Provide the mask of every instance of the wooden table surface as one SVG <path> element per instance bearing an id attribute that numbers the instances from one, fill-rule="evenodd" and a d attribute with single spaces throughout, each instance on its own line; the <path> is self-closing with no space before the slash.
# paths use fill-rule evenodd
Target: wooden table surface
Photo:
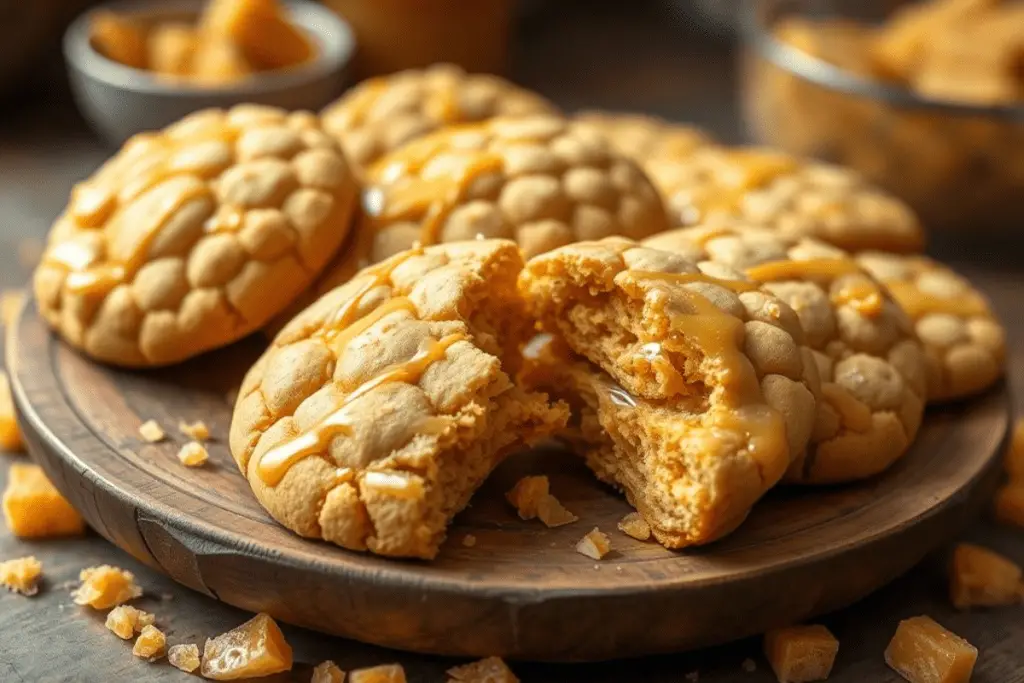
<path id="1" fill-rule="evenodd" d="M 735 79 L 726 49 L 686 30 L 676 14 L 650 9 L 626 16 L 607 5 L 552 3 L 529 18 L 522 28 L 513 76 L 571 110 L 584 107 L 640 110 L 700 123 L 726 139 L 737 139 L 740 129 L 733 108 Z M 83 539 L 22 542 L 0 530 L 0 560 L 34 553 L 44 564 L 46 577 L 41 594 L 31 599 L 0 593 L 0 682 L 187 681 L 193 679 L 163 663 L 151 665 L 132 657 L 129 646 L 104 629 L 101 617 L 71 603 L 68 586 L 82 568 L 108 562 L 134 571 L 147 594 L 138 606 L 156 613 L 172 642 L 197 642 L 243 622 L 247 615 L 177 585 L 140 564 L 92 533 Z M 65 203 L 71 185 L 94 169 L 109 153 L 85 130 L 63 91 L 49 88 L 27 101 L 0 103 L 0 286 L 18 286 L 27 278 L 33 249 Z M 926 612 L 977 646 L 981 653 L 973 681 L 984 683 L 1024 683 L 1024 609 L 1014 608 L 959 614 L 948 605 L 943 553 L 937 553 L 898 581 L 859 604 L 823 620 L 842 642 L 832 681 L 836 683 L 879 683 L 902 680 L 883 664 L 882 651 L 900 619 Z M 696 670 L 702 683 L 766 683 L 774 680 L 754 639 L 702 652 L 593 665 L 512 665 L 524 683 L 680 683 Z M 308 681 L 310 666 L 330 657 L 346 669 L 399 660 L 413 683 L 441 682 L 452 661 L 395 652 L 285 627 L 299 664 L 291 675 L 260 680 Z M 960 267 L 987 290 L 1011 332 L 1010 383 L 1014 396 L 1024 397 L 1024 316 L 1019 315 L 1018 295 L 1024 285 L 1024 262 L 1016 271 L 1006 255 L 998 261 L 963 263 Z M 999 528 L 981 520 L 962 535 L 1024 563 L 1024 531 Z M 25 456 L 0 454 L 0 487 L 6 482 L 6 465 Z"/>

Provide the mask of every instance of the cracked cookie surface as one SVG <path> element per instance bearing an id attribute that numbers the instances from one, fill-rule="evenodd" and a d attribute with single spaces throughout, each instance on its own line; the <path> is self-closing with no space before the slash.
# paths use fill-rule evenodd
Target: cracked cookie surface
<path id="1" fill-rule="evenodd" d="M 886 469 L 907 451 L 921 423 L 926 394 L 927 376 L 924 353 L 906 314 L 882 286 L 841 249 L 813 239 L 787 239 L 772 229 L 742 225 L 700 227 L 671 231 L 645 241 L 648 246 L 668 250 L 759 283 L 788 304 L 798 317 L 821 382 L 814 429 L 806 456 L 793 464 L 785 478 L 791 482 L 830 483 L 864 478 Z"/>
<path id="2" fill-rule="evenodd" d="M 564 404 L 550 404 L 545 395 L 520 390 L 508 376 L 518 364 L 520 338 L 531 330 L 515 285 L 523 260 L 514 242 L 504 240 L 483 240 L 421 248 L 401 253 L 356 275 L 352 280 L 323 296 L 289 323 L 245 377 L 232 417 L 230 449 L 261 504 L 283 525 L 303 536 L 321 538 L 347 548 L 392 556 L 430 558 L 437 553 L 448 523 L 502 458 L 519 445 L 542 439 L 563 425 L 568 414 Z"/>
<path id="3" fill-rule="evenodd" d="M 538 95 L 496 76 L 481 74 L 467 74 L 459 67 L 449 64 L 439 64 L 420 70 L 409 70 L 365 81 L 353 88 L 323 111 L 321 116 L 325 129 L 339 140 L 350 160 L 361 167 L 369 166 L 382 156 L 410 141 L 448 125 L 481 121 L 498 116 L 521 116 L 535 114 L 554 114 L 558 109 Z"/>
<path id="4" fill-rule="evenodd" d="M 321 130 L 314 115 L 242 104 L 228 111 L 209 110 L 193 114 L 160 132 L 137 135 L 95 173 L 74 188 L 69 206 L 54 224 L 42 259 L 34 274 L 34 290 L 41 314 L 68 342 L 100 361 L 127 366 L 155 366 L 176 362 L 237 340 L 260 327 L 308 286 L 345 239 L 356 203 L 357 184 L 337 144 Z"/>
<path id="5" fill-rule="evenodd" d="M 670 548 L 710 542 L 736 528 L 759 497 L 775 484 L 804 450 L 813 425 L 816 368 L 801 347 L 802 332 L 796 315 L 787 305 L 749 282 L 708 271 L 686 258 L 619 238 L 566 246 L 530 260 L 520 277 L 520 289 L 546 334 L 531 340 L 524 349 L 523 381 L 528 385 L 544 387 L 573 404 L 576 425 L 568 434 L 581 441 L 587 462 L 599 477 L 621 487 L 652 528 L 655 538 Z"/>

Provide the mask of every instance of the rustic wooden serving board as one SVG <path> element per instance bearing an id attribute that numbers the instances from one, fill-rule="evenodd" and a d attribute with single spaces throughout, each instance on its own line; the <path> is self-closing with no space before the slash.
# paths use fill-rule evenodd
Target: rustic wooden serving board
<path id="1" fill-rule="evenodd" d="M 612 491 L 596 482 L 571 454 L 552 450 L 516 456 L 497 471 L 457 521 L 439 558 L 432 563 L 386 560 L 302 539 L 279 526 L 258 506 L 225 445 L 231 411 L 227 395 L 262 348 L 256 337 L 180 366 L 151 372 L 122 371 L 91 363 L 51 336 L 32 306 L 26 308 L 7 340 L 8 363 L 16 402 L 31 453 L 100 535 L 190 588 L 247 610 L 268 612 L 283 621 L 389 647 L 439 654 L 565 661 L 597 660 L 702 647 L 759 633 L 770 627 L 803 620 L 852 603 L 902 573 L 951 536 L 980 508 L 998 478 L 998 457 L 1009 426 L 1009 400 L 1004 386 L 969 402 L 929 412 L 912 452 L 883 476 L 852 486 L 772 491 L 736 533 L 710 547 L 676 553 L 619 534 L 615 524 L 630 508 Z M 547 472 L 557 497 L 582 520 L 556 530 L 520 520 L 502 496 L 521 475 Z M 179 421 L 201 420 L 212 428 L 211 465 L 191 470 L 178 464 L 175 452 L 186 439 L 175 430 Z M 598 564 L 574 552 L 575 541 L 595 525 L 610 534 L 615 552 Z M 170 437 L 161 444 L 141 441 L 137 426 L 150 418 L 161 422 Z M 477 540 L 471 548 L 462 543 L 469 533 Z"/>

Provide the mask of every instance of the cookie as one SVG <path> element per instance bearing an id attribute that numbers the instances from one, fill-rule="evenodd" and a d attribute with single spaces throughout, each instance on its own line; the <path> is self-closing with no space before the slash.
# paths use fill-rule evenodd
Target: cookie
<path id="1" fill-rule="evenodd" d="M 562 426 L 569 415 L 565 405 L 550 404 L 545 395 L 517 388 L 508 375 L 518 365 L 520 340 L 531 328 L 515 286 L 523 260 L 513 241 L 483 240 L 408 250 L 357 274 L 351 281 L 323 296 L 289 323 L 245 377 L 234 410 L 230 432 L 230 450 L 261 504 L 283 525 L 301 535 L 387 556 L 430 558 L 436 555 L 448 524 L 499 461 L 518 446 L 544 438 Z"/>
<path id="2" fill-rule="evenodd" d="M 515 119 L 497 118 L 489 121 L 446 129 L 412 142 L 379 160 L 369 173 L 363 199 L 364 213 L 351 246 L 342 250 L 320 287 L 333 286 L 362 266 L 382 260 L 417 243 L 425 245 L 483 237 L 515 239 L 527 257 L 576 241 L 620 235 L 638 239 L 669 227 L 664 207 L 654 187 L 635 163 L 615 152 L 601 135 L 579 129 L 561 117 L 539 116 Z"/>
<path id="3" fill-rule="evenodd" d="M 723 278 L 678 255 L 642 247 L 629 240 L 614 238 L 567 246 L 531 259 L 520 277 L 520 288 L 541 328 L 555 340 L 540 347 L 535 339 L 525 348 L 524 382 L 552 388 L 572 401 L 589 464 L 598 476 L 622 488 L 663 545 L 674 548 L 710 542 L 735 528 L 763 493 L 776 484 L 805 448 L 813 427 L 817 369 L 801 347 L 802 332 L 796 315 L 786 304 L 746 281 Z M 571 349 L 576 358 L 558 353 L 559 344 Z"/>
<path id="4" fill-rule="evenodd" d="M 788 481 L 819 484 L 857 480 L 883 471 L 905 453 L 916 435 L 922 418 L 927 386 L 926 358 L 908 317 L 880 283 L 872 278 L 842 250 L 813 239 L 789 239 L 771 229 L 738 225 L 702 227 L 671 231 L 644 241 L 647 246 L 663 249 L 694 259 L 713 272 L 763 283 L 763 288 L 786 302 L 797 314 L 821 382 L 815 425 L 807 455 L 794 463 L 785 477 Z"/>
<path id="5" fill-rule="evenodd" d="M 894 298 L 908 314 L 925 351 L 928 367 L 928 400 L 937 402 L 964 397 L 984 390 L 996 382 L 1003 374 L 1006 351 L 1005 330 L 992 311 L 987 299 L 964 278 L 938 262 L 923 256 L 903 256 L 877 252 L 863 252 L 856 257 L 860 265 L 885 284 Z"/>
<path id="6" fill-rule="evenodd" d="M 518 116 L 557 112 L 556 108 L 538 95 L 492 75 L 468 74 L 453 64 L 437 64 L 422 70 L 409 70 L 365 81 L 352 89 L 322 112 L 322 119 L 325 129 L 339 140 L 350 160 L 361 167 L 369 166 L 382 156 L 412 140 L 449 125 L 481 121 L 498 116 Z"/>
<path id="7" fill-rule="evenodd" d="M 869 183 L 854 171 L 798 158 L 775 150 L 708 146 L 699 149 L 684 161 L 646 166 L 646 170 L 666 199 L 671 218 L 676 226 L 691 226 L 704 223 L 740 220 L 773 228 L 787 238 L 813 237 L 851 251 L 874 249 L 895 252 L 912 252 L 920 250 L 924 242 L 923 230 L 913 212 L 899 200 Z"/>
<path id="8" fill-rule="evenodd" d="M 583 129 L 604 135 L 618 152 L 633 159 L 643 167 L 654 161 L 675 162 L 687 158 L 696 150 L 713 143 L 709 136 L 694 126 L 669 122 L 656 117 L 638 114 L 613 114 L 598 112 L 584 112 L 574 117 L 575 124 Z"/>
<path id="9" fill-rule="evenodd" d="M 345 239 L 356 203 L 357 184 L 337 144 L 321 130 L 314 115 L 243 104 L 228 111 L 208 110 L 194 114 L 160 132 L 135 136 L 97 172 L 75 187 L 68 207 L 53 225 L 44 255 L 34 274 L 34 290 L 41 315 L 66 341 L 96 359 L 116 365 L 141 367 L 169 364 L 230 343 L 261 327 L 311 283 Z"/>

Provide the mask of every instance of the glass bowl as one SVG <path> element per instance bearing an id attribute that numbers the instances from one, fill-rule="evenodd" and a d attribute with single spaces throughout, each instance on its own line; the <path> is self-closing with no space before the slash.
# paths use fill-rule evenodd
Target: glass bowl
<path id="1" fill-rule="evenodd" d="M 895 3 L 884 0 L 749 0 L 744 14 L 743 105 L 749 133 L 756 139 L 799 155 L 812 156 L 853 168 L 910 203 L 930 230 L 951 231 L 978 236 L 1007 237 L 1024 227 L 1024 105 L 981 106 L 930 99 L 908 89 L 864 76 L 827 62 L 781 40 L 775 32 L 780 21 L 791 17 L 840 18 L 875 23 L 882 21 Z"/>

